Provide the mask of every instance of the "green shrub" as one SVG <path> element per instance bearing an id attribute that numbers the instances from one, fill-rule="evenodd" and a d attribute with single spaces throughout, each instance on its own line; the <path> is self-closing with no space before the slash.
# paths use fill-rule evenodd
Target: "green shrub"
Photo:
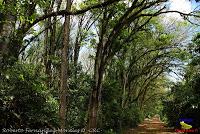
<path id="1" fill-rule="evenodd" d="M 28 128 L 26 127 L 33 128 L 56 127 L 58 120 L 57 114 L 58 108 L 58 103 L 48 91 L 45 85 L 45 75 L 41 73 L 40 66 L 35 66 L 31 64 L 16 64 L 11 67 L 4 70 L 1 70 L 0 75 L 0 113 L 4 113 L 0 115 L 0 126 L 7 128 Z"/>

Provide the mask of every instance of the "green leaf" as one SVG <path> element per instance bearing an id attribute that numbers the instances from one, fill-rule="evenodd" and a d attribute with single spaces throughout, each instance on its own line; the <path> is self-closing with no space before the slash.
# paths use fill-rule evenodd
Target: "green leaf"
<path id="1" fill-rule="evenodd" d="M 19 18 L 20 22 L 24 22 L 24 20 L 25 20 L 23 16 L 19 16 Z"/>
<path id="2" fill-rule="evenodd" d="M 23 74 L 20 74 L 19 77 L 22 81 L 24 81 L 24 77 Z"/>
<path id="3" fill-rule="evenodd" d="M 4 0 L 0 0 L 0 5 L 2 5 L 3 1 Z"/>

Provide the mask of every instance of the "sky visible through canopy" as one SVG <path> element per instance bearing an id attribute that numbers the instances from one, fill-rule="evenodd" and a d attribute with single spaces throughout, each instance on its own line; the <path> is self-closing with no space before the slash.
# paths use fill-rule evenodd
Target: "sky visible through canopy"
<path id="1" fill-rule="evenodd" d="M 170 4 L 169 5 L 169 10 L 179 11 L 185 13 L 189 13 L 196 9 L 200 5 L 198 2 L 197 4 L 195 0 L 188 1 L 190 0 L 169 0 Z M 169 73 L 168 76 L 171 80 L 175 82 L 180 80 L 183 77 L 179 74 L 181 74 L 180 69 L 179 71 L 176 67 L 174 70 L 174 72 Z M 167 13 L 166 15 L 165 13 L 165 18 L 164 18 L 165 20 L 163 21 L 170 21 L 170 19 L 174 19 L 180 21 L 184 21 L 184 19 L 179 15 L 181 14 L 175 13 Z M 85 47 L 81 49 L 80 57 L 84 57 L 84 59 L 89 56 L 89 55 L 93 53 L 92 51 L 91 53 L 91 48 L 89 51 L 89 49 Z M 75 0 L 74 2 L 78 3 L 82 2 L 82 0 Z M 83 65 L 87 64 L 89 63 L 82 63 Z M 193 36 L 192 34 L 191 37 Z M 194 33 L 196 33 L 195 31 Z"/>
<path id="2" fill-rule="evenodd" d="M 169 10 L 179 11 L 185 13 L 189 13 L 196 9 L 199 9 L 200 3 L 200 2 L 198 3 L 194 0 L 169 0 Z M 172 19 L 174 19 L 178 21 L 184 21 L 184 19 L 179 15 L 181 14 L 175 13 L 169 13 L 165 14 L 164 20 L 166 23 Z M 91 49 L 90 49 L 86 47 L 82 47 L 81 50 L 80 54 L 80 58 L 82 57 L 84 58 L 81 58 L 86 60 L 88 56 L 93 54 L 93 50 L 92 52 Z M 169 72 L 169 78 L 173 81 L 175 82 L 181 80 L 179 79 L 183 77 L 180 74 L 179 76 L 180 72 L 176 69 L 173 71 L 176 73 L 171 72 L 170 74 Z M 74 0 L 74 3 L 78 3 L 76 4 L 83 2 L 83 0 Z M 39 30 L 40 28 L 36 25 L 34 28 L 35 30 Z M 27 35 L 26 39 L 32 37 L 32 35 L 28 36 Z M 62 17 L 61 22 L 64 23 L 64 18 L 63 19 Z M 87 63 L 81 63 L 84 64 L 83 66 L 89 63 L 85 62 Z M 198 31 L 194 31 L 193 34 L 194 34 Z M 192 34 L 191 37 L 193 36 Z"/>
<path id="3" fill-rule="evenodd" d="M 189 13 L 200 8 L 200 4 L 198 3 L 194 0 L 188 1 L 190 0 L 170 0 L 170 3 L 169 10 L 173 10 L 178 11 L 185 13 Z M 168 75 L 168 76 L 173 82 L 177 82 L 178 81 L 182 78 L 180 70 L 179 71 L 176 67 L 174 70 L 174 72 L 170 72 Z M 165 17 L 166 21 L 168 19 L 175 19 L 179 21 L 184 21 L 184 19 L 179 15 L 181 14 L 175 13 L 169 13 L 167 14 L 166 15 L 166 19 Z M 191 34 L 191 37 L 193 37 L 193 36 L 196 32 L 200 31 L 198 30 L 199 31 L 194 31 L 192 36 Z"/>

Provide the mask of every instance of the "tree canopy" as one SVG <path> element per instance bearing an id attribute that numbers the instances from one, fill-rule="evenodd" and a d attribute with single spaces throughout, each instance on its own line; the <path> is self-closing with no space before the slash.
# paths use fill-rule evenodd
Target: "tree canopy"
<path id="1" fill-rule="evenodd" d="M 199 120 L 200 114 L 199 99 L 200 95 L 199 88 L 200 79 L 199 70 L 200 52 L 199 15 L 198 2 L 196 8 L 192 11 L 188 13 L 177 10 L 170 10 L 170 1 L 166 0 L 106 0 L 102 1 L 96 0 L 18 0 L 14 1 L 10 0 L 0 0 L 0 114 L 0 125 L 5 129 L 44 129 L 48 128 L 62 134 L 80 130 L 83 133 L 104 133 L 108 134 L 123 133 L 130 128 L 134 128 L 145 118 L 159 114 L 162 120 L 166 122 L 170 126 L 177 128 L 182 127 L 177 123 L 182 118 L 193 118 L 192 127 L 198 129 L 200 124 Z M 181 19 L 173 18 L 173 13 L 179 14 Z M 180 79 L 174 81 L 172 77 L 180 77 Z"/>

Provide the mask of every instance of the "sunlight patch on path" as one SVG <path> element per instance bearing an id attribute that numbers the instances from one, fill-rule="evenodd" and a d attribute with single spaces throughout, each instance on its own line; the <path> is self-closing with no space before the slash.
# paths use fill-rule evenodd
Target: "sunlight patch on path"
<path id="1" fill-rule="evenodd" d="M 124 134 L 178 134 L 171 128 L 164 127 L 167 125 L 165 123 L 161 121 L 158 117 L 154 117 L 151 119 L 146 119 L 140 124 L 139 124 L 137 128 L 133 129 L 131 129 Z"/>

